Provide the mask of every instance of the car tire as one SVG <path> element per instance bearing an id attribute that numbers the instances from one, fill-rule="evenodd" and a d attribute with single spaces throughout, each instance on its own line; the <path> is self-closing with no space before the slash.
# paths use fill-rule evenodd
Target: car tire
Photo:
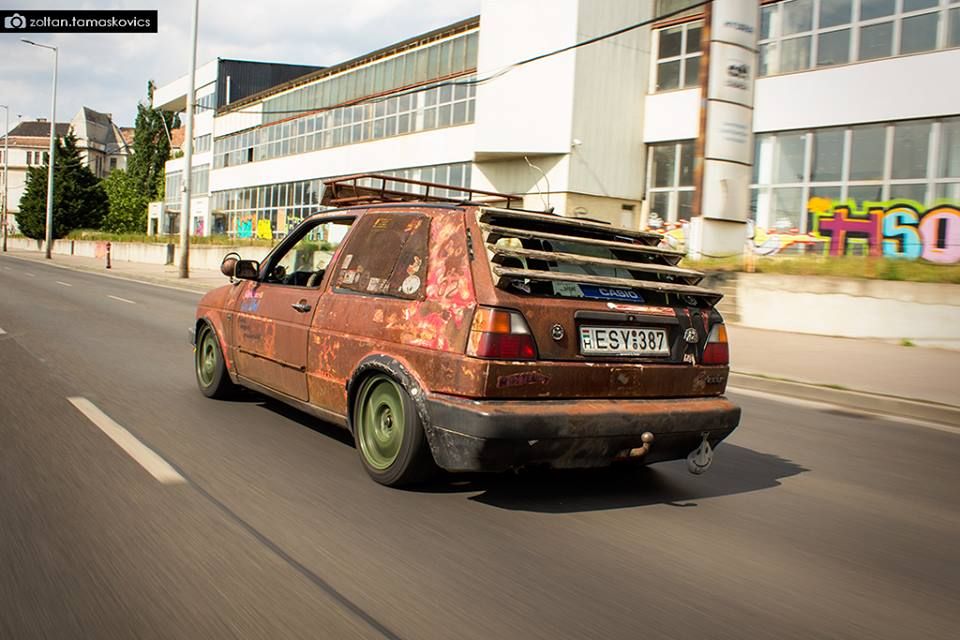
<path id="1" fill-rule="evenodd" d="M 230 378 L 226 368 L 218 337 L 210 324 L 202 323 L 197 335 L 195 353 L 195 372 L 198 386 L 203 394 L 209 398 L 222 399 L 231 397 L 236 392 L 236 387 Z"/>
<path id="2" fill-rule="evenodd" d="M 353 416 L 353 429 L 357 447 L 363 465 L 369 475 L 377 482 L 387 486 L 396 487 L 423 482 L 431 476 L 436 469 L 415 403 L 403 386 L 392 377 L 382 372 L 376 372 L 362 379 L 355 397 Z"/>

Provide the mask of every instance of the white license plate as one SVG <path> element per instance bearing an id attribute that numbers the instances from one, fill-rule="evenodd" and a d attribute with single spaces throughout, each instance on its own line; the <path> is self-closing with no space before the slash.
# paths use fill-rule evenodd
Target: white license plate
<path id="1" fill-rule="evenodd" d="M 579 330 L 581 354 L 590 355 L 662 356 L 670 354 L 666 329 L 634 327 L 617 327 L 583 326 Z"/>

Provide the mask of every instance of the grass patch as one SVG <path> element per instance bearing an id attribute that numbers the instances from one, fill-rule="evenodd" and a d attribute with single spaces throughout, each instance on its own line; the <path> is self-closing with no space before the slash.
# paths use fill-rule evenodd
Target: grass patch
<path id="1" fill-rule="evenodd" d="M 783 256 L 779 257 L 759 257 L 754 260 L 755 272 L 762 273 L 804 276 L 821 276 L 884 280 L 960 284 L 960 264 L 941 265 L 919 260 L 911 260 L 850 256 L 837 257 L 823 256 Z M 681 265 L 704 271 L 746 271 L 742 257 L 717 259 L 685 260 Z"/>
<path id="2" fill-rule="evenodd" d="M 899 344 L 902 346 L 907 347 L 915 347 L 916 345 L 914 342 L 909 339 L 905 338 L 901 339 L 901 340 Z"/>

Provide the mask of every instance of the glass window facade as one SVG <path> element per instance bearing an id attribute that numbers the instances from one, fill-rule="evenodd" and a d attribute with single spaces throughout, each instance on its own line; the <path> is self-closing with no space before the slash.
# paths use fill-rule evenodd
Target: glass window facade
<path id="1" fill-rule="evenodd" d="M 264 123 L 282 120 L 300 112 L 323 109 L 347 102 L 355 101 L 373 95 L 377 95 L 451 76 L 462 74 L 476 69 L 479 32 L 475 30 L 432 43 L 398 55 L 349 70 L 317 81 L 264 101 Z"/>
<path id="2" fill-rule="evenodd" d="M 175 171 L 165 173 L 165 192 L 164 201 L 167 207 L 179 210 L 181 205 L 183 182 L 182 171 Z M 210 164 L 203 164 L 205 165 L 194 166 L 191 175 L 191 191 L 193 196 L 202 195 L 207 194 L 209 189 L 209 178 Z"/>
<path id="3" fill-rule="evenodd" d="M 940 48 L 960 46 L 960 10 L 952 8 L 956 4 L 951 0 L 786 0 L 761 6 L 758 72 L 760 76 L 799 71 L 820 67 L 930 51 Z"/>
<path id="4" fill-rule="evenodd" d="M 699 79 L 699 69 L 701 57 L 701 37 L 703 22 L 697 21 L 657 30 L 656 91 L 660 91 L 697 86 Z"/>
<path id="5" fill-rule="evenodd" d="M 880 202 L 898 199 L 909 199 L 928 206 L 939 200 L 960 198 L 960 118 L 906 121 L 837 128 L 757 134 L 755 138 L 755 157 L 752 200 L 755 204 L 754 219 L 761 228 L 810 230 L 806 203 L 815 196 L 841 202 L 851 198 L 859 208 L 865 200 Z"/>
<path id="6" fill-rule="evenodd" d="M 211 203 L 213 215 L 225 217 L 225 231 L 228 235 L 241 238 L 256 235 L 261 220 L 269 220 L 272 237 L 282 237 L 303 219 L 319 210 L 323 184 L 321 178 L 287 183 L 262 185 L 245 188 L 213 192 Z M 458 163 L 381 171 L 376 173 L 392 176 L 465 187 L 470 187 L 471 162 Z M 411 186 L 391 182 L 387 188 L 406 190 Z M 455 197 L 460 193 L 441 190 L 437 195 Z"/>
<path id="7" fill-rule="evenodd" d="M 210 151 L 212 146 L 212 134 L 207 134 L 194 138 L 194 153 L 202 153 Z"/>
<path id="8" fill-rule="evenodd" d="M 331 110 L 248 130 L 217 138 L 214 143 L 214 168 L 220 168 L 362 142 L 473 122 L 475 113 L 475 85 L 447 85 L 419 92 L 386 98 L 376 102 L 335 108 Z"/>
<path id="9" fill-rule="evenodd" d="M 651 227 L 657 227 L 667 223 L 689 220 L 692 215 L 694 188 L 693 168 L 694 164 L 695 141 L 689 140 L 651 145 L 648 152 L 647 191 L 650 204 L 649 223 Z"/>

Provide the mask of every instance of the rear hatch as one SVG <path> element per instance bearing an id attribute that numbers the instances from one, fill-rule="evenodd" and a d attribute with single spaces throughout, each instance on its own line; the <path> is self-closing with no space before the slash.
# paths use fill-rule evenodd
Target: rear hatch
<path id="1" fill-rule="evenodd" d="M 684 254 L 658 246 L 661 235 L 618 228 L 596 221 L 513 210 L 482 208 L 477 213 L 487 252 L 499 304 L 522 312 L 536 341 L 539 360 L 687 365 L 700 364 L 711 327 L 723 322 L 714 307 L 723 295 L 698 285 L 704 274 L 676 266 Z"/>

